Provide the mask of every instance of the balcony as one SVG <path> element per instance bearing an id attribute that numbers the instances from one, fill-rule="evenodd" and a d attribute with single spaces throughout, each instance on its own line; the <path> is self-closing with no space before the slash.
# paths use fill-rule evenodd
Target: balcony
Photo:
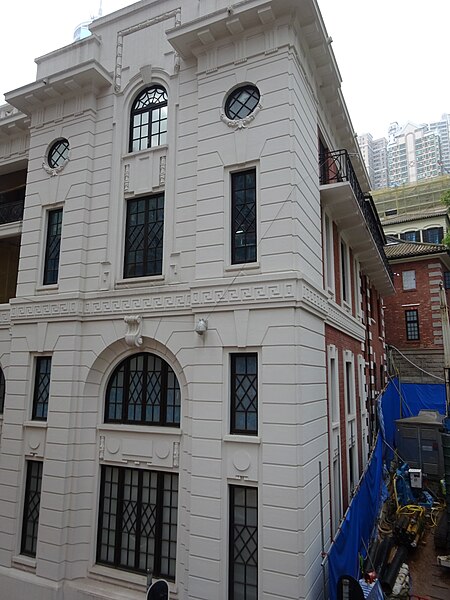
<path id="1" fill-rule="evenodd" d="M 393 292 L 393 281 L 392 272 L 384 251 L 385 237 L 371 196 L 363 191 L 357 178 L 347 150 L 326 151 L 321 154 L 319 167 L 321 200 L 323 205 L 337 225 L 340 232 L 346 234 L 348 242 L 366 273 L 382 294 L 387 295 Z"/>
<path id="2" fill-rule="evenodd" d="M 24 205 L 24 201 L 20 200 L 11 202 L 7 202 L 3 203 L 1 200 L 1 193 L 0 195 L 0 225 L 22 221 L 23 217 Z"/>

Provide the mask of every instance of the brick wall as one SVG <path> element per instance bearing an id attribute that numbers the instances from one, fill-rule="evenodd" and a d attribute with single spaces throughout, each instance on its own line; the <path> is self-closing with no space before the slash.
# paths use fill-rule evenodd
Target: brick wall
<path id="1" fill-rule="evenodd" d="M 386 343 L 402 349 L 431 349 L 442 348 L 442 336 L 439 300 L 439 284 L 443 279 L 444 266 L 438 258 L 428 258 L 421 260 L 393 265 L 395 290 L 396 294 L 385 299 Z M 417 309 L 419 321 L 419 340 L 407 340 L 406 335 L 405 312 L 409 309 Z M 416 288 L 411 290 L 404 290 L 402 272 L 415 270 L 416 280 Z"/>

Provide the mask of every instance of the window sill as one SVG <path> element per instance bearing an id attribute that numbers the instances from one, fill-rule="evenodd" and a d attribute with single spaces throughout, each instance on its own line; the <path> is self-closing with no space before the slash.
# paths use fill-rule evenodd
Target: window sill
<path id="1" fill-rule="evenodd" d="M 179 428 L 157 426 L 147 425 L 149 426 L 140 425 L 122 424 L 108 423 L 104 423 L 97 426 L 97 431 L 116 431 L 136 433 L 162 434 L 166 435 L 177 436 L 181 436 L 183 431 Z"/>
<path id="2" fill-rule="evenodd" d="M 147 577 L 144 575 L 123 570 L 110 566 L 95 564 L 89 568 L 89 575 L 90 579 L 111 584 L 123 589 L 124 587 L 131 588 L 145 592 L 147 585 Z M 178 590 L 176 585 L 174 582 L 168 581 L 170 593 L 171 596 L 177 594 Z M 154 577 L 154 581 L 158 581 L 158 578 Z"/>
<path id="3" fill-rule="evenodd" d="M 96 564 L 89 568 L 89 575 L 94 579 L 101 581 L 106 581 L 122 587 L 124 583 L 133 585 L 133 587 L 140 589 L 146 587 L 146 576 L 139 574 L 117 569 L 113 567 L 109 567 L 102 565 Z"/>
<path id="4" fill-rule="evenodd" d="M 23 428 L 28 428 L 47 429 L 48 425 L 47 421 L 45 420 L 29 420 L 23 422 Z"/>
<path id="5" fill-rule="evenodd" d="M 125 289 L 131 286 L 136 287 L 144 287 L 153 284 L 157 285 L 165 281 L 165 275 L 155 275 L 152 276 L 135 277 L 117 280 L 115 285 L 115 289 Z"/>
<path id="6" fill-rule="evenodd" d="M 237 264 L 229 265 L 224 268 L 224 272 L 227 273 L 227 272 L 234 273 L 245 270 L 245 271 L 250 270 L 260 270 L 261 266 L 259 262 L 258 260 L 258 262 Z"/>
<path id="7" fill-rule="evenodd" d="M 146 148 L 130 152 L 126 152 L 126 153 L 122 155 L 122 159 L 128 159 L 135 156 L 143 156 L 143 155 L 155 152 L 155 151 L 168 150 L 168 144 L 161 144 L 163 145 L 153 146 Z"/>
<path id="8" fill-rule="evenodd" d="M 36 568 L 36 558 L 30 557 L 23 555 L 19 555 L 12 558 L 12 566 L 19 569 L 30 572 L 35 572 Z"/>
<path id="9" fill-rule="evenodd" d="M 248 435 L 248 436 L 240 434 L 228 434 L 223 437 L 223 441 L 226 442 L 257 444 L 257 445 L 261 444 L 261 438 L 258 436 Z"/>
<path id="10" fill-rule="evenodd" d="M 59 284 L 50 284 L 48 285 L 42 285 L 36 286 L 36 293 L 51 293 L 55 291 L 58 291 L 59 287 Z"/>

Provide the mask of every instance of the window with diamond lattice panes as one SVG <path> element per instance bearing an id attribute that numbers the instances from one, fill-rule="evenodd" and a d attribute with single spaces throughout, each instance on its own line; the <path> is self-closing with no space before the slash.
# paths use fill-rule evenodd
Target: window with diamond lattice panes
<path id="1" fill-rule="evenodd" d="M 164 194 L 149 196 L 127 201 L 127 214 L 125 243 L 124 278 L 162 275 L 164 220 Z"/>
<path id="2" fill-rule="evenodd" d="M 178 499 L 178 474 L 108 466 L 101 466 L 100 505 L 97 541 L 97 563 L 140 573 L 146 573 L 150 570 L 154 576 L 174 580 L 176 571 L 177 523 Z"/>
<path id="3" fill-rule="evenodd" d="M 236 434 L 245 434 L 256 435 L 258 431 L 258 384 L 257 353 L 231 354 L 231 433 Z"/>
<path id="4" fill-rule="evenodd" d="M 30 556 L 35 557 L 37 544 L 40 506 L 41 490 L 43 462 L 35 461 L 27 461 L 27 469 L 24 504 L 21 541 L 21 553 Z"/>
<path id="5" fill-rule="evenodd" d="M 256 488 L 239 486 L 230 486 L 230 522 L 229 545 L 229 600 L 257 600 L 258 596 L 258 504 Z"/>
<path id="6" fill-rule="evenodd" d="M 140 353 L 128 357 L 117 366 L 112 375 L 107 387 L 105 407 L 105 422 L 180 427 L 181 395 L 179 384 L 174 371 L 166 361 L 156 355 L 149 353 Z"/>
<path id="7" fill-rule="evenodd" d="M 44 269 L 43 284 L 46 285 L 56 284 L 58 282 L 61 238 L 63 209 L 56 209 L 48 212 L 46 248 L 45 254 Z"/>
<path id="8" fill-rule="evenodd" d="M 37 357 L 35 363 L 35 373 L 33 399 L 32 420 L 41 420 L 43 421 L 47 419 L 49 397 L 51 370 L 51 357 Z"/>
<path id="9" fill-rule="evenodd" d="M 231 177 L 232 209 L 232 237 L 231 244 L 232 250 L 231 263 L 238 264 L 256 262 L 257 258 L 256 233 L 257 226 L 256 221 L 256 173 L 255 169 L 245 171 L 232 173 Z"/>

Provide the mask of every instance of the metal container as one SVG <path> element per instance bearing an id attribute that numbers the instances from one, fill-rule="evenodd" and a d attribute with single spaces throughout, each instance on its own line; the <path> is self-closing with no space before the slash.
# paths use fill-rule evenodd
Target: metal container
<path id="1" fill-rule="evenodd" d="M 396 446 L 401 459 L 405 461 L 411 468 L 422 469 L 424 476 L 434 480 L 441 479 L 445 472 L 441 435 L 442 424 L 444 417 L 436 411 L 422 410 L 417 416 L 406 418 L 396 420 Z"/>

